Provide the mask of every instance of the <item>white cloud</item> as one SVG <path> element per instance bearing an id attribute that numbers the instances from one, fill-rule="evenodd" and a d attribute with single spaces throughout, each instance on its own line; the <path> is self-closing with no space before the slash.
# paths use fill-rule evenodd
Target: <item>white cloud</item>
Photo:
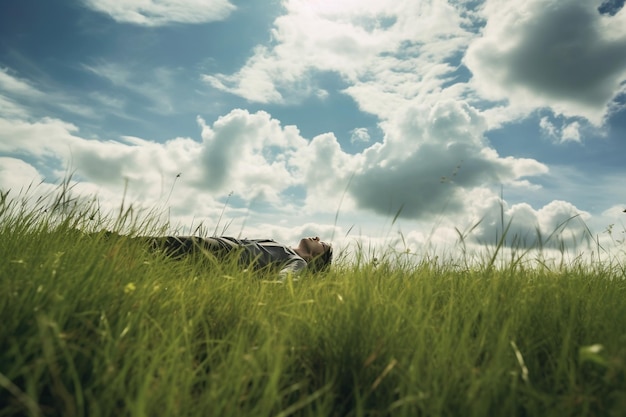
<path id="1" fill-rule="evenodd" d="M 626 78 L 626 12 L 622 10 L 614 16 L 602 16 L 597 9 L 599 3 L 595 1 L 571 0 L 534 0 L 522 2 L 511 2 L 507 0 L 487 0 L 483 9 L 483 16 L 487 22 L 480 37 L 469 46 L 464 61 L 473 74 L 472 84 L 484 98 L 495 100 L 507 100 L 511 106 L 523 108 L 525 113 L 539 107 L 549 107 L 558 115 L 584 117 L 596 126 L 601 125 L 611 102 L 624 88 L 622 83 Z"/>
<path id="2" fill-rule="evenodd" d="M 418 107 L 408 110 L 391 131 L 402 139 L 387 136 L 385 143 L 373 145 L 361 154 L 351 155 L 342 150 L 335 136 L 330 133 L 318 136 L 309 141 L 301 137 L 295 126 L 283 126 L 265 112 L 250 113 L 244 110 L 233 110 L 210 125 L 199 119 L 202 141 L 178 137 L 161 144 L 130 136 L 114 142 L 84 139 L 76 126 L 54 119 L 44 119 L 34 122 L 0 119 L 0 152 L 27 155 L 35 159 L 32 165 L 10 158 L 1 160 L 0 188 L 15 188 L 43 180 L 36 168 L 57 159 L 60 167 L 75 171 L 76 192 L 97 194 L 103 202 L 103 211 L 114 212 L 123 199 L 149 207 L 166 205 L 171 208 L 171 223 L 188 227 L 204 222 L 212 231 L 224 205 L 224 197 L 232 191 L 235 197 L 249 204 L 259 200 L 274 207 L 272 218 L 283 217 L 293 223 L 320 213 L 328 215 L 340 208 L 355 221 L 354 213 L 373 212 L 392 218 L 402 206 L 402 218 L 430 221 L 433 217 L 445 214 L 453 224 L 497 210 L 499 200 L 490 187 L 501 183 L 525 186 L 524 178 L 544 174 L 548 168 L 533 160 L 501 157 L 483 143 L 482 133 L 484 122 L 480 113 L 467 104 L 449 101 L 439 103 L 429 111 Z M 537 224 L 545 235 L 551 233 L 561 221 L 579 211 L 569 203 L 555 202 L 537 211 L 523 204 L 507 208 L 506 214 L 516 220 L 511 235 L 534 236 L 533 224 Z M 251 237 L 257 232 L 291 241 L 297 238 L 295 229 L 287 233 L 288 224 L 257 221 L 265 218 L 259 213 L 252 213 L 256 220 L 244 232 Z M 441 228 L 434 239 L 419 233 L 408 236 L 410 246 L 427 243 L 437 244 L 454 237 L 454 228 L 446 226 Z M 492 214 L 475 235 L 490 242 L 499 218 Z M 311 224 L 299 231 L 306 234 L 319 234 L 328 239 L 334 227 Z M 302 187 L 306 192 L 305 204 L 298 209 L 297 202 L 284 194 L 291 187 Z M 570 235 L 558 235 L 569 242 L 579 242 L 584 230 L 577 226 Z M 225 215 L 245 222 L 242 209 L 232 208 Z M 230 227 L 229 234 L 239 233 L 236 227 Z M 348 239 L 337 237 L 337 241 L 348 243 Z"/>
<path id="3" fill-rule="evenodd" d="M 355 143 L 366 143 L 370 142 L 370 135 L 367 128 L 355 128 L 350 132 L 351 134 L 350 142 L 354 144 Z"/>
<path id="4" fill-rule="evenodd" d="M 543 247 L 559 248 L 562 243 L 565 248 L 573 249 L 589 243 L 590 236 L 588 227 L 586 223 L 592 217 L 589 213 L 579 209 L 569 202 L 554 200 L 539 209 L 535 209 L 527 203 L 521 203 L 510 206 L 495 195 L 482 201 L 476 201 L 477 206 L 475 212 L 482 221 L 471 236 L 472 240 L 480 243 L 497 245 L 502 236 L 503 231 L 507 231 L 505 243 L 509 246 L 520 248 L 536 248 Z"/>
<path id="5" fill-rule="evenodd" d="M 550 120 L 547 116 L 545 116 L 540 119 L 540 128 L 543 133 L 547 136 L 551 138 L 558 138 L 559 134 L 558 129 Z"/>
<path id="6" fill-rule="evenodd" d="M 336 72 L 350 85 L 343 91 L 354 98 L 361 109 L 378 116 L 385 135 L 384 142 L 374 144 L 360 154 L 348 155 L 341 148 L 332 134 L 314 138 L 300 167 L 321 166 L 324 175 L 307 177 L 309 202 L 321 197 L 337 199 L 352 176 L 347 204 L 384 214 L 403 208 L 401 215 L 414 218 L 429 217 L 445 209 L 459 211 L 464 207 L 463 194 L 474 187 L 503 183 L 523 187 L 533 187 L 526 178 L 547 173 L 547 167 L 533 160 L 499 156 L 485 141 L 483 135 L 489 125 L 482 114 L 458 97 L 469 93 L 464 85 L 448 85 L 455 67 L 448 63 L 468 46 L 475 35 L 464 29 L 469 22 L 463 9 L 442 1 L 426 1 L 418 5 L 395 1 L 359 2 L 309 2 L 292 0 L 285 2 L 285 14 L 274 21 L 274 44 L 258 46 L 244 67 L 232 75 L 218 74 L 208 75 L 204 78 L 215 87 L 258 102 L 284 102 L 315 91 L 315 73 L 325 71 Z M 354 131 L 355 137 L 364 138 L 364 131 Z"/>
<path id="7" fill-rule="evenodd" d="M 568 124 L 563 127 L 562 132 L 562 141 L 567 142 L 565 141 L 581 142 L 580 123 L 576 121 Z"/>
<path id="8" fill-rule="evenodd" d="M 413 218 L 428 218 L 445 208 L 459 212 L 464 205 L 463 195 L 474 187 L 504 183 L 521 187 L 534 187 L 526 178 L 547 173 L 547 167 L 533 160 L 499 156 L 486 142 L 483 135 L 488 126 L 484 116 L 467 102 L 458 99 L 469 92 L 463 85 L 448 85 L 456 68 L 449 62 L 467 47 L 475 35 L 463 28 L 470 22 L 463 8 L 441 1 L 425 1 L 418 5 L 395 1 L 357 2 L 312 2 L 292 0 L 285 2 L 285 14 L 274 21 L 273 44 L 257 46 L 246 64 L 236 73 L 206 75 L 205 80 L 215 87 L 257 102 L 288 102 L 316 92 L 315 75 L 324 71 L 337 73 L 350 85 L 343 91 L 353 98 L 361 109 L 379 117 L 385 135 L 383 143 L 375 143 L 358 155 L 349 155 L 342 149 L 333 134 L 322 135 L 312 140 L 308 148 L 295 156 L 307 186 L 308 205 L 321 198 L 334 204 L 338 203 L 346 186 L 350 182 L 348 197 L 343 204 L 385 214 L 403 207 L 401 215 Z M 354 130 L 352 138 L 366 139 L 364 130 Z"/>
<path id="9" fill-rule="evenodd" d="M 0 114 L 6 117 L 10 117 L 24 119 L 28 114 L 28 110 L 21 103 L 25 101 L 35 101 L 44 99 L 45 95 L 29 82 L 19 78 L 11 74 L 9 68 L 0 68 Z"/>
<path id="10" fill-rule="evenodd" d="M 132 143 L 92 140 L 80 137 L 78 127 L 56 119 L 47 118 L 32 122 L 0 118 L 0 152 L 11 155 L 26 155 L 33 159 L 35 168 L 40 166 L 55 170 L 62 176 L 66 172 L 73 172 L 80 181 L 97 185 L 89 189 L 101 192 L 105 190 L 121 192 L 127 178 L 129 182 L 129 191 L 134 198 L 140 198 L 148 203 L 157 201 L 163 193 L 160 188 L 162 175 L 174 178 L 176 170 L 181 168 L 175 163 L 170 164 L 169 169 L 166 163 L 178 155 L 173 148 L 184 145 L 185 139 L 176 139 L 163 145 L 150 142 Z M 22 170 L 22 182 L 29 183 L 32 179 Z M 57 181 L 61 178 L 49 178 L 48 181 Z"/>
<path id="11" fill-rule="evenodd" d="M 13 195 L 25 190 L 32 186 L 32 188 L 44 180 L 44 179 L 34 167 L 21 159 L 6 157 L 0 157 L 0 190 L 5 192 L 10 190 L 12 196 Z"/>
<path id="12" fill-rule="evenodd" d="M 267 49 L 262 46 L 257 46 L 253 57 L 249 59 L 247 66 L 241 69 L 237 74 L 233 75 L 215 74 L 217 75 L 204 75 L 203 79 L 215 88 L 241 96 L 248 100 L 262 103 L 277 102 L 283 102 L 283 95 L 276 88 L 274 79 L 279 79 L 280 73 L 284 70 L 286 74 L 286 68 L 275 64 Z"/>
<path id="13" fill-rule="evenodd" d="M 626 209 L 626 200 L 624 203 L 619 205 L 615 205 L 609 208 L 602 213 L 603 216 L 619 221 L 619 220 L 626 221 L 626 214 L 624 214 Z"/>
<path id="14" fill-rule="evenodd" d="M 564 123 L 560 128 L 551 122 L 548 117 L 542 117 L 540 120 L 540 128 L 543 134 L 549 138 L 559 143 L 572 142 L 576 142 L 580 143 L 582 140 L 582 127 L 581 123 L 577 121 L 573 121 L 569 123 Z"/>
<path id="15" fill-rule="evenodd" d="M 176 138 L 160 143 L 126 136 L 120 140 L 92 140 L 81 137 L 77 126 L 55 119 L 47 118 L 32 122 L 0 118 L 0 152 L 11 155 L 16 154 L 27 155 L 43 166 L 55 161 L 59 171 L 68 170 L 75 173 L 76 178 L 86 184 L 98 184 L 92 190 L 121 192 L 126 184 L 129 200 L 135 199 L 149 205 L 161 202 L 169 194 L 172 183 L 176 182 L 177 203 L 173 203 L 174 209 L 184 212 L 209 210 L 210 205 L 217 207 L 217 199 L 231 192 L 241 201 L 261 201 L 285 210 L 285 202 L 281 200 L 281 193 L 290 187 L 304 185 L 303 181 L 315 167 L 304 168 L 298 165 L 297 154 L 305 154 L 309 145 L 294 126 L 283 126 L 264 111 L 252 114 L 244 110 L 234 110 L 209 126 L 201 119 L 197 119 L 201 129 L 202 142 L 186 138 Z"/>
<path id="16" fill-rule="evenodd" d="M 7 97 L 0 95 L 0 113 L 6 117 L 17 118 L 23 118 L 27 116 L 28 110 L 14 101 Z"/>
<path id="17" fill-rule="evenodd" d="M 444 80 L 432 80 L 455 69 L 441 62 L 457 53 L 467 43 L 470 36 L 461 26 L 465 21 L 458 10 L 446 2 L 433 0 L 416 3 L 381 0 L 364 3 L 352 1 L 330 3 L 323 1 L 288 0 L 284 2 L 285 14 L 274 21 L 273 45 L 258 45 L 245 65 L 233 74 L 208 74 L 203 78 L 213 87 L 236 94 L 249 100 L 265 103 L 274 102 L 286 102 L 319 93 L 314 79 L 318 72 L 335 72 L 354 86 L 345 91 L 354 97 L 362 108 L 371 112 L 386 91 L 404 97 L 413 97 L 421 91 L 437 89 Z M 375 94 L 359 94 L 359 88 L 368 88 Z M 377 108 L 374 113 L 380 115 Z"/>
<path id="18" fill-rule="evenodd" d="M 4 91 L 6 93 L 24 98 L 39 99 L 43 97 L 43 94 L 29 82 L 18 78 L 10 74 L 9 73 L 9 69 L 5 68 L 0 68 L 0 91 Z"/>
<path id="19" fill-rule="evenodd" d="M 306 147 L 301 147 L 293 157 L 292 164 L 303 179 L 303 183 L 306 187 L 306 210 L 315 211 L 322 213 L 335 212 L 343 202 L 343 208 L 355 208 L 351 201 L 342 201 L 342 196 L 352 176 L 358 168 L 361 159 L 359 155 L 350 155 L 343 151 L 334 134 L 328 133 L 314 137 Z"/>
<path id="20" fill-rule="evenodd" d="M 401 216 L 411 218 L 430 218 L 444 212 L 449 214 L 461 212 L 468 205 L 465 199 L 467 191 L 481 187 L 492 187 L 502 184 L 528 186 L 522 179 L 547 173 L 547 167 L 535 160 L 509 157 L 503 158 L 484 143 L 483 133 L 485 122 L 480 113 L 465 103 L 450 100 L 437 103 L 430 110 L 426 107 L 415 107 L 405 112 L 403 119 L 398 120 L 396 129 L 388 128 L 385 143 L 372 145 L 363 154 L 364 162 L 354 179 L 352 194 L 361 207 L 370 209 L 380 214 L 393 215 L 401 210 Z"/>
<path id="21" fill-rule="evenodd" d="M 209 1 L 199 0 L 83 0 L 84 5 L 96 11 L 107 14 L 120 23 L 127 23 L 145 26 L 159 26 L 177 23 L 195 24 L 223 20 L 227 18 L 236 8 L 229 0 L 213 0 Z"/>
<path id="22" fill-rule="evenodd" d="M 0 117 L 0 151 L 7 153 L 24 153 L 39 158 L 57 158 L 66 161 L 69 159 L 69 152 L 72 144 L 76 143 L 81 139 L 73 135 L 79 130 L 75 125 L 64 122 L 57 119 L 45 118 L 35 122 L 31 122 L 23 120 L 11 120 Z"/>
<path id="23" fill-rule="evenodd" d="M 219 191 L 234 190 L 247 200 L 263 197 L 276 203 L 280 193 L 290 186 L 300 183 L 301 179 L 296 176 L 291 160 L 298 148 L 306 147 L 306 142 L 295 128 L 289 126 L 282 128 L 277 120 L 271 118 L 269 114 L 262 112 L 251 114 L 244 110 L 235 109 L 225 116 L 221 117 L 210 128 L 203 120 L 199 119 L 202 129 L 202 149 L 199 159 L 202 171 L 198 180 L 198 186 L 211 191 Z"/>
<path id="24" fill-rule="evenodd" d="M 292 0 L 285 2 L 285 14 L 274 21 L 273 45 L 258 45 L 245 65 L 232 75 L 214 74 L 204 77 L 213 87 L 259 102 L 287 102 L 315 92 L 315 74 L 326 71 L 337 73 L 350 85 L 343 91 L 354 98 L 361 109 L 378 116 L 385 135 L 383 143 L 375 143 L 358 155 L 350 155 L 343 151 L 333 134 L 323 135 L 313 139 L 308 148 L 297 156 L 307 187 L 307 204 L 323 199 L 336 207 L 349 183 L 347 198 L 341 203 L 348 207 L 366 209 L 386 216 L 402 208 L 402 216 L 410 218 L 428 218 L 444 210 L 459 212 L 465 205 L 463 196 L 474 187 L 504 183 L 521 187 L 534 187 L 526 178 L 547 173 L 547 167 L 533 160 L 501 157 L 486 144 L 483 135 L 488 126 L 482 114 L 466 102 L 457 99 L 468 92 L 463 86 L 449 86 L 451 73 L 457 69 L 448 63 L 468 46 L 474 35 L 463 28 L 469 23 L 461 6 L 456 8 L 444 1 L 426 1 L 418 5 L 394 1 L 358 2 L 312 2 Z M 351 139 L 367 140 L 366 130 L 355 130 Z"/>
<path id="25" fill-rule="evenodd" d="M 478 40 L 467 28 L 468 18 L 460 2 L 430 1 L 419 2 L 375 1 L 284 1 L 286 14 L 275 20 L 271 45 L 258 45 L 245 65 L 233 74 L 210 74 L 203 78 L 214 87 L 260 103 L 288 102 L 312 95 L 323 99 L 329 95 L 315 83 L 319 72 L 335 72 L 350 86 L 343 91 L 356 101 L 360 109 L 378 116 L 385 139 L 354 155 L 343 150 L 333 132 L 304 139 L 295 126 L 283 126 L 268 113 L 236 109 L 209 123 L 198 117 L 201 139 L 174 138 L 162 143 L 131 137 L 103 142 L 82 137 L 76 126 L 51 118 L 27 122 L 0 118 L 0 151 L 58 160 L 60 165 L 75 168 L 85 190 L 93 190 L 114 201 L 128 180 L 128 198 L 156 204 L 171 195 L 172 213 L 189 222 L 194 216 L 215 220 L 219 215 L 226 195 L 233 191 L 239 208 L 256 201 L 271 205 L 284 220 L 305 193 L 301 217 L 332 213 L 340 206 L 350 213 L 371 213 L 391 217 L 401 211 L 401 218 L 426 222 L 444 214 L 455 221 L 487 216 L 476 237 L 488 242 L 497 229 L 498 217 L 500 201 L 493 189 L 502 185 L 523 190 L 538 189 L 532 178 L 548 173 L 548 167 L 535 160 L 498 155 L 483 136 L 492 125 L 490 112 L 499 113 L 499 123 L 525 116 L 536 107 L 550 106 L 557 113 L 584 116 L 595 122 L 604 114 L 620 75 L 618 62 L 590 68 L 591 76 L 577 75 L 590 96 L 568 90 L 567 80 L 554 85 L 528 68 L 513 65 L 523 57 L 541 57 L 531 30 L 544 30 L 557 48 L 567 41 L 547 28 L 563 12 L 574 12 L 588 37 L 572 36 L 573 48 L 589 57 L 620 44 L 623 35 L 611 21 L 589 16 L 587 8 L 566 0 L 562 5 L 540 0 L 512 5 L 488 0 L 483 14 L 488 23 Z M 151 81 L 132 72 L 129 67 L 103 62 L 84 68 L 127 91 L 161 104 L 160 113 L 174 111 L 167 97 L 168 83 L 176 74 L 162 68 Z M 526 203 L 505 207 L 507 218 L 513 218 L 511 236 L 534 237 L 534 225 L 546 236 L 565 218 L 581 211 L 569 203 L 557 200 L 537 210 Z M 127 2 L 111 3 L 99 3 L 119 20 L 143 24 L 165 24 L 165 16 L 141 23 L 149 15 Z M 560 141 L 581 139 L 583 124 L 567 116 L 560 127 L 546 117 L 540 122 L 544 132 Z M 469 84 L 454 81 L 455 62 L 471 44 L 466 60 L 476 79 Z M 577 61 L 567 53 L 563 61 L 550 58 L 541 63 L 555 79 Z M 479 111 L 473 86 L 487 99 L 513 98 L 507 107 Z M 28 82 L 5 75 L 4 88 L 22 96 L 35 93 Z M 500 27 L 498 5 L 527 17 L 510 22 L 510 30 Z M 109 93 L 92 97 L 112 107 L 123 107 L 126 102 Z M 359 127 L 352 132 L 353 141 L 369 142 L 368 130 Z M 454 228 L 448 224 L 436 240 L 454 236 Z M 429 240 L 422 232 L 409 235 L 413 243 Z M 609 26 L 602 36 L 591 29 L 600 24 Z M 4 101 L 15 116 L 21 112 L 12 101 Z M 543 18 L 538 14 L 539 6 L 549 7 Z M 269 230 L 273 223 L 269 220 L 257 229 Z M 22 166 L 23 176 L 38 174 Z M 273 224 L 286 238 L 290 233 Z M 297 188 L 298 198 L 286 195 Z M 622 19 L 622 14 L 609 19 Z"/>

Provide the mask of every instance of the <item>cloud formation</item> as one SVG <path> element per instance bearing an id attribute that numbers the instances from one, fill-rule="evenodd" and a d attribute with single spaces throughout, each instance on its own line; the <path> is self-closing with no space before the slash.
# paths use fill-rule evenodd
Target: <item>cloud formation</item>
<path id="1" fill-rule="evenodd" d="M 233 189 L 249 200 L 262 197 L 278 204 L 280 193 L 290 186 L 299 184 L 299 179 L 294 175 L 291 160 L 298 149 L 307 146 L 307 142 L 300 136 L 298 130 L 294 126 L 281 127 L 280 123 L 265 112 L 259 112 L 252 114 L 245 110 L 235 109 L 215 122 L 212 127 L 207 125 L 203 119 L 198 119 L 202 129 L 202 148 L 198 156 L 202 168 L 197 186 L 213 191 Z"/>
<path id="2" fill-rule="evenodd" d="M 597 2 L 576 0 L 533 0 L 522 2 L 512 2 L 505 0 L 486 0 L 482 14 L 487 21 L 480 37 L 470 44 L 463 61 L 472 72 L 473 78 L 471 82 L 483 97 L 493 100 L 508 100 L 511 105 L 529 109 L 544 107 L 551 108 L 556 114 L 584 117 L 596 125 L 601 125 L 610 102 L 625 89 L 621 84 L 626 78 L 626 13 L 623 9 L 612 16 L 600 15 Z"/>
<path id="3" fill-rule="evenodd" d="M 369 143 L 371 138 L 367 128 L 355 128 L 350 132 L 351 136 L 350 141 L 352 143 Z"/>
<path id="4" fill-rule="evenodd" d="M 542 117 L 540 120 L 540 129 L 547 137 L 560 143 L 571 142 L 581 142 L 582 140 L 581 125 L 577 120 L 570 123 L 565 123 L 560 127 L 557 126 L 546 117 Z"/>
<path id="5" fill-rule="evenodd" d="M 354 207 L 386 215 L 399 211 L 406 218 L 428 218 L 444 209 L 459 213 L 466 203 L 462 200 L 472 188 L 500 184 L 527 184 L 523 178 L 547 173 L 547 167 L 533 160 L 500 157 L 483 138 L 487 125 L 479 110 L 458 97 L 466 93 L 464 88 L 449 84 L 455 67 L 447 62 L 469 45 L 475 35 L 464 28 L 470 21 L 461 8 L 439 1 L 422 1 L 418 7 L 410 3 L 383 0 L 374 2 L 311 2 L 292 0 L 285 2 L 285 14 L 274 21 L 272 45 L 258 45 L 245 65 L 234 74 L 210 74 L 203 77 L 211 86 L 260 103 L 285 103 L 303 96 L 316 94 L 316 73 L 331 72 L 339 74 L 349 86 L 343 91 L 354 99 L 362 110 L 378 116 L 384 135 L 384 141 L 372 144 L 361 153 L 347 154 L 331 134 L 312 139 L 307 157 L 298 163 L 308 175 L 306 182 L 309 201 L 324 196 L 337 196 L 349 182 L 348 194 Z M 352 140 L 368 138 L 363 130 L 354 130 Z M 313 175 L 312 165 L 323 167 L 324 176 Z"/>
<path id="6" fill-rule="evenodd" d="M 413 96 L 423 89 L 436 88 L 437 84 L 432 82 L 432 78 L 454 70 L 454 68 L 441 62 L 458 52 L 459 48 L 467 43 L 470 35 L 462 26 L 464 18 L 460 16 L 460 11 L 446 2 L 432 0 L 420 2 L 417 6 L 413 3 L 384 0 L 366 2 L 344 1 L 340 2 L 289 0 L 284 2 L 285 13 L 274 21 L 271 45 L 257 45 L 244 67 L 232 74 L 205 74 L 204 78 L 212 87 L 261 103 L 284 103 L 319 94 L 315 76 L 318 72 L 332 72 L 338 74 L 352 86 L 346 90 L 364 109 L 377 115 L 382 114 L 377 110 L 372 111 L 375 103 L 380 103 L 382 93 L 391 91 L 402 96 Z M 378 96 L 363 94 L 362 88 L 376 88 Z"/>
<path id="7" fill-rule="evenodd" d="M 303 192 L 306 205 L 318 211 L 334 211 L 347 188 L 344 206 L 385 215 L 401 210 L 402 218 L 427 219 L 443 210 L 460 213 L 473 189 L 503 184 L 526 187 L 528 178 L 546 173 L 547 167 L 534 160 L 500 156 L 485 140 L 486 122 L 483 115 L 467 101 L 460 100 L 454 86 L 444 88 L 454 67 L 444 62 L 470 43 L 474 35 L 462 28 L 466 19 L 458 9 L 442 1 L 422 2 L 418 8 L 393 1 L 370 2 L 366 7 L 353 2 L 312 2 L 292 0 L 285 3 L 286 14 L 275 20 L 273 33 L 275 45 L 258 46 L 244 67 L 235 74 L 206 76 L 213 85 L 256 101 L 282 101 L 288 92 L 308 94 L 316 90 L 311 71 L 332 71 L 340 74 L 351 86 L 344 90 L 365 110 L 378 115 L 384 139 L 355 154 L 346 153 L 332 132 L 309 139 L 301 137 L 296 127 L 285 126 L 265 112 L 250 113 L 245 110 L 234 110 L 219 118 L 211 125 L 198 117 L 202 141 L 176 137 L 162 144 L 132 138 L 104 142 L 80 139 L 76 127 L 53 120 L 22 124 L 19 128 L 25 131 L 47 129 L 59 135 L 52 150 L 47 143 L 32 148 L 32 152 L 55 154 L 72 154 L 59 159 L 74 164 L 86 180 L 104 184 L 122 183 L 124 178 L 129 178 L 143 197 L 163 194 L 160 178 L 172 178 L 182 172 L 181 188 L 188 187 L 187 193 L 205 192 L 223 195 L 233 191 L 246 201 L 260 198 L 278 207 L 289 205 L 283 193 L 298 186 Z M 85 69 L 126 87 L 132 77 L 122 67 L 103 64 Z M 7 131 L 19 129 L 14 123 L 9 123 Z"/>
<path id="8" fill-rule="evenodd" d="M 196 0 L 145 0 L 141 1 L 133 0 L 82 0 L 85 5 L 95 11 L 107 14 L 120 23 L 127 23 L 145 26 L 160 26 L 175 23 L 181 23 L 194 24 L 222 20 L 228 17 L 236 8 L 229 0 L 214 0 L 210 1 Z"/>
<path id="9" fill-rule="evenodd" d="M 478 243 L 496 245 L 501 241 L 504 232 L 507 232 L 503 242 L 506 246 L 520 249 L 544 247 L 549 248 L 574 248 L 584 244 L 588 244 L 592 238 L 586 223 L 591 217 L 589 213 L 578 209 L 572 204 L 565 201 L 555 200 L 538 209 L 534 208 L 526 203 L 510 205 L 496 197 L 492 197 L 480 203 L 479 213 L 482 212 L 480 225 L 470 235 L 471 240 Z"/>
<path id="10" fill-rule="evenodd" d="M 489 147 L 482 136 L 485 128 L 485 121 L 480 113 L 466 103 L 449 100 L 436 103 L 432 108 L 417 107 L 407 110 L 403 119 L 398 124 L 399 128 L 392 133 L 394 137 L 388 136 L 386 142 L 372 146 L 364 152 L 364 163 L 354 179 L 353 195 L 361 207 L 368 208 L 380 214 L 393 215 L 399 212 L 402 217 L 415 218 L 428 218 L 444 212 L 449 214 L 461 212 L 467 205 L 467 194 L 475 188 L 492 187 L 501 184 L 516 186 L 526 186 L 525 177 L 531 177 L 547 173 L 549 168 L 535 160 L 522 158 L 500 157 L 495 150 Z"/>
<path id="11" fill-rule="evenodd" d="M 5 94 L 13 95 L 24 98 L 31 98 L 35 99 L 42 98 L 44 95 L 28 82 L 11 75 L 8 68 L 0 68 L 0 90 Z"/>
<path id="12" fill-rule="evenodd" d="M 332 183 L 325 178 L 322 185 L 309 183 L 308 194 L 316 197 L 334 195 L 348 183 L 353 206 L 385 215 L 399 211 L 408 218 L 428 218 L 443 211 L 460 214 L 475 190 L 502 185 L 535 190 L 534 177 L 548 173 L 548 167 L 537 160 L 498 155 L 484 137 L 489 129 L 522 120 L 545 108 L 558 116 L 560 127 L 545 117 L 539 127 L 557 142 L 582 142 L 590 131 L 589 122 L 598 128 L 616 107 L 614 100 L 624 89 L 626 74 L 626 35 L 625 12 L 614 7 L 611 14 L 600 14 L 599 2 L 538 0 L 520 3 L 492 0 L 473 10 L 468 2 L 425 1 L 418 7 L 407 2 L 380 1 L 357 4 L 353 2 L 306 2 L 293 0 L 285 2 L 285 14 L 274 21 L 273 42 L 257 46 L 244 66 L 233 74 L 209 74 L 204 79 L 214 87 L 260 103 L 289 103 L 317 92 L 316 75 L 325 72 L 337 73 L 348 86 L 342 91 L 353 98 L 360 109 L 378 117 L 385 139 L 354 155 L 349 155 L 329 137 L 324 138 L 327 161 L 341 160 L 343 169 L 328 168 L 328 175 L 338 179 Z M 447 100 L 463 103 L 464 111 L 449 110 L 449 117 L 433 114 L 448 107 Z M 439 122 L 426 120 L 431 113 Z M 473 117 L 481 123 L 462 121 Z"/>
<path id="13" fill-rule="evenodd" d="M 486 0 L 481 9 L 467 10 L 475 2 L 427 0 L 416 3 L 391 0 L 368 1 L 285 0 L 284 14 L 273 21 L 271 42 L 256 45 L 244 65 L 232 73 L 203 73 L 211 102 L 194 107 L 192 118 L 223 97 L 216 89 L 256 103 L 295 105 L 306 96 L 331 101 L 332 97 L 318 82 L 331 72 L 346 86 L 341 92 L 352 98 L 360 111 L 376 116 L 382 139 L 371 137 L 359 119 L 351 129 L 351 144 L 344 148 L 333 132 L 304 138 L 296 126 L 283 125 L 272 113 L 238 108 L 243 100 L 216 115 L 196 117 L 198 136 L 172 137 L 160 143 L 139 137 L 94 138 L 60 116 L 41 117 L 28 106 L 34 102 L 55 102 L 48 93 L 5 69 L 0 71 L 0 151 L 11 156 L 1 160 L 0 186 L 15 188 L 25 183 L 9 178 L 8 171 L 42 179 L 45 167 L 55 166 L 53 182 L 68 169 L 75 171 L 82 188 L 113 199 L 128 185 L 128 197 L 149 204 L 161 203 L 173 193 L 172 213 L 181 216 L 219 216 L 226 196 L 232 193 L 238 210 L 259 202 L 281 219 L 301 209 L 299 220 L 310 215 L 332 215 L 340 207 L 352 216 L 375 213 L 377 219 L 399 215 L 400 220 L 426 223 L 443 214 L 453 223 L 485 218 L 474 240 L 489 242 L 499 223 L 500 203 L 512 221 L 511 234 L 531 238 L 536 227 L 546 236 L 565 219 L 582 212 L 565 201 L 507 206 L 494 191 L 504 185 L 521 194 L 541 187 L 533 182 L 552 171 L 539 160 L 499 154 L 485 136 L 494 124 L 522 120 L 539 108 L 551 108 L 558 117 L 545 117 L 539 121 L 542 132 L 559 142 L 584 140 L 585 119 L 600 125 L 624 80 L 626 30 L 622 27 L 624 11 L 602 15 L 595 5 L 580 1 L 532 0 L 520 3 Z M 88 96 L 104 110 L 122 115 L 134 105 L 152 116 L 176 113 L 182 101 L 192 101 L 193 93 L 177 91 L 177 79 L 188 77 L 172 66 L 146 70 L 130 63 L 116 64 L 104 59 L 77 66 L 107 81 L 107 91 Z M 230 2 L 84 1 L 90 8 L 110 15 L 119 22 L 148 26 L 223 20 L 235 9 Z M 415 240 L 428 240 L 416 231 Z M 28 163 L 12 158 L 25 155 Z M 455 236 L 453 227 L 448 227 L 448 236 Z M 314 231 L 310 224 L 298 229 Z"/>

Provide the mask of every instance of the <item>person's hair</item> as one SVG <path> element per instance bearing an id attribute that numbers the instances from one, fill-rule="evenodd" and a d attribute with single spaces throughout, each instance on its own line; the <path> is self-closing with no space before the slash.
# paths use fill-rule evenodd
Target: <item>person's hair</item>
<path id="1" fill-rule="evenodd" d="M 321 254 L 315 257 L 308 263 L 307 267 L 311 269 L 314 272 L 321 272 L 325 271 L 329 269 L 332 262 L 333 250 L 332 246 L 328 243 L 327 249 Z"/>

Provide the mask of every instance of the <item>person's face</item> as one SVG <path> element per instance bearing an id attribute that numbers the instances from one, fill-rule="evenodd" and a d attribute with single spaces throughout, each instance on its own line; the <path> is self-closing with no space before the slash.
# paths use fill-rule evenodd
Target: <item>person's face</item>
<path id="1" fill-rule="evenodd" d="M 327 243 L 320 241 L 319 237 L 307 237 L 309 238 L 304 238 L 300 240 L 299 248 L 305 251 L 311 258 L 311 259 L 316 257 L 324 253 L 330 247 Z"/>

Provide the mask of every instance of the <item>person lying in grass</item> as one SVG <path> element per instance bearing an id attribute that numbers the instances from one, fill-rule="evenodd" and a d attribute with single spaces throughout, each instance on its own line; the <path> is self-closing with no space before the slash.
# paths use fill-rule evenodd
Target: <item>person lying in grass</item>
<path id="1" fill-rule="evenodd" d="M 204 238 L 193 236 L 166 236 L 162 237 L 148 238 L 151 249 L 162 252 L 167 256 L 174 258 L 180 258 L 188 255 L 195 254 L 214 256 L 219 260 L 223 260 L 230 256 L 234 255 L 239 257 L 239 264 L 245 267 L 251 266 L 256 270 L 270 270 L 277 271 L 282 280 L 290 274 L 297 274 L 307 269 L 317 273 L 328 269 L 332 261 L 332 246 L 316 237 L 302 238 L 297 247 L 289 247 L 270 239 L 238 239 L 230 237 L 210 237 Z"/>

